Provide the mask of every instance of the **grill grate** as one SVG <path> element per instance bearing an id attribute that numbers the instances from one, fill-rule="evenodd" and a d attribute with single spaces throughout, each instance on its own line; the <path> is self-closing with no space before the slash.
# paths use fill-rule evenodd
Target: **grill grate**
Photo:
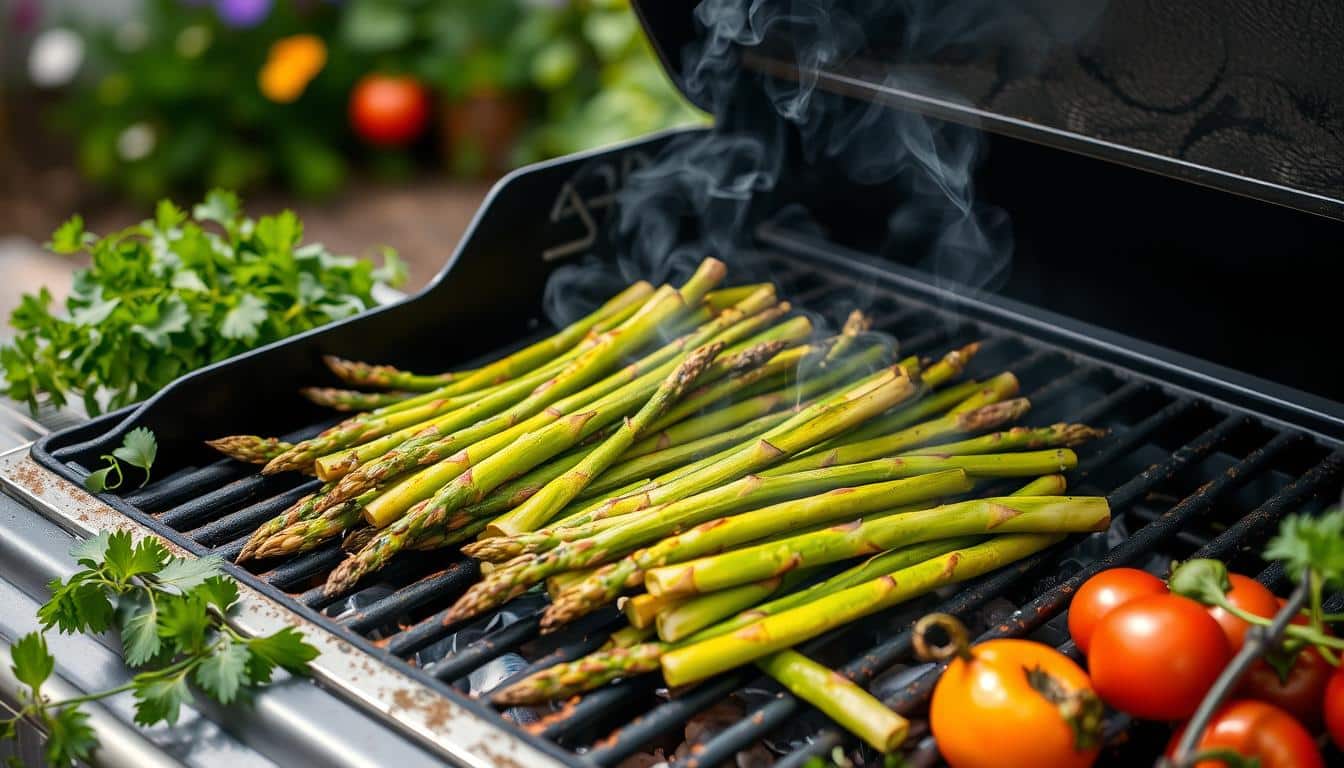
<path id="1" fill-rule="evenodd" d="M 1035 635 L 1076 654 L 1058 620 L 1076 586 L 1101 568 L 1198 554 L 1231 558 L 1240 569 L 1261 570 L 1252 550 L 1279 517 L 1301 508 L 1320 508 L 1340 492 L 1344 455 L 1336 436 L 1322 437 L 1118 368 L 1023 333 L 963 315 L 926 297 L 833 269 L 820 269 L 803 254 L 773 250 L 751 256 L 796 305 L 823 313 L 864 305 L 875 318 L 875 328 L 900 338 L 902 354 L 930 354 L 977 339 L 985 342 L 967 375 L 1013 370 L 1034 406 L 1025 423 L 1041 425 L 1068 418 L 1111 429 L 1110 437 L 1080 449 L 1080 467 L 1069 476 L 1071 492 L 1107 494 L 1124 538 L 1103 544 L 1096 537 L 1072 540 L 942 596 L 832 632 L 802 648 L 874 690 L 897 710 L 918 715 L 937 677 L 927 668 L 912 668 L 892 691 L 881 685 L 890 670 L 912 663 L 909 623 L 930 606 L 972 620 L 979 610 L 1007 601 L 1014 609 L 983 629 L 982 637 Z M 506 653 L 520 653 L 531 663 L 510 678 L 586 653 L 601 644 L 620 619 L 614 610 L 600 612 L 554 636 L 539 636 L 539 613 L 528 613 L 503 627 L 480 618 L 468 626 L 493 628 L 443 658 L 423 663 L 418 654 L 464 627 L 444 625 L 445 610 L 478 575 L 477 565 L 455 554 L 411 552 L 378 576 L 382 597 L 360 586 L 360 603 L 333 618 L 351 596 L 323 597 L 320 583 L 345 554 L 333 543 L 259 570 L 234 569 L 235 574 L 446 694 L 474 669 Z M 655 676 L 623 681 L 573 701 L 525 728 L 531 735 L 566 748 L 576 764 L 614 765 L 664 739 L 676 744 L 691 717 L 735 695 L 756 701 L 742 691 L 763 686 L 770 694 L 728 727 L 694 744 L 685 765 L 717 766 L 800 718 L 811 726 L 811 741 L 790 751 L 780 764 L 794 766 L 849 742 L 844 733 L 791 696 L 744 668 L 665 697 Z M 197 552 L 235 557 L 253 528 L 317 487 L 316 481 L 287 476 L 261 478 L 254 469 L 225 460 L 165 477 L 123 499 L 174 540 Z M 1282 587 L 1282 571 L 1266 567 L 1259 578 L 1272 587 Z M 937 759 L 927 738 L 917 750 L 921 762 Z M 55 451 L 56 462 L 74 455 L 82 445 Z M 285 439 L 301 439 L 329 425 L 319 424 Z"/>

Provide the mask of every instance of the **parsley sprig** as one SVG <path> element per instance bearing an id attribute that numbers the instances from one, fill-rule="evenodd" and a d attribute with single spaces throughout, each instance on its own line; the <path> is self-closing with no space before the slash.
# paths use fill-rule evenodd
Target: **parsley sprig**
<path id="1" fill-rule="evenodd" d="M 47 734 L 46 756 L 52 765 L 68 765 L 88 757 L 98 741 L 80 704 L 130 691 L 135 699 L 135 721 L 142 725 L 177 722 L 182 704 L 192 702 L 192 684 L 212 698 L 226 705 L 248 690 L 270 683 L 276 668 L 303 675 L 318 652 L 294 628 L 286 628 L 266 637 L 245 637 L 226 620 L 239 595 L 237 583 L 221 574 L 221 561 L 213 556 L 190 560 L 173 557 L 159 541 L 148 537 L 135 544 L 128 532 L 104 533 L 75 545 L 70 553 L 83 568 L 65 580 L 51 581 L 52 598 L 37 611 L 44 630 L 56 627 L 62 633 L 99 633 L 114 628 L 119 630 L 126 664 L 138 670 L 126 685 L 54 702 L 42 694 L 42 685 L 54 671 L 54 659 L 41 632 L 33 632 L 16 641 L 10 650 L 14 676 L 26 686 L 18 715 L 0 722 L 0 740 L 13 738 L 20 720 L 35 725 Z"/>
<path id="2" fill-rule="evenodd" d="M 334 255 L 318 243 L 302 244 L 303 225 L 291 210 L 253 220 L 244 216 L 237 196 L 216 189 L 188 213 L 166 200 L 159 203 L 152 220 L 100 237 L 86 231 L 83 220 L 76 215 L 55 231 L 47 247 L 59 254 L 87 253 L 91 266 L 76 273 L 62 312 L 47 289 L 24 296 L 9 319 L 17 334 L 9 346 L 0 346 L 0 390 L 36 409 L 43 401 L 61 407 L 71 399 L 81 399 L 90 416 L 142 400 L 184 373 L 278 339 L 353 315 L 373 305 L 374 282 L 396 285 L 405 280 L 406 268 L 390 249 L 384 249 L 384 266 L 376 270 L 369 260 Z"/>

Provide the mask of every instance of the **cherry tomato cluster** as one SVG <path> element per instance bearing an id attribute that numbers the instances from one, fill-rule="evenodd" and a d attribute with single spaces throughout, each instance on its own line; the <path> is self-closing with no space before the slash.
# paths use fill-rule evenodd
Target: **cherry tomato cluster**
<path id="1" fill-rule="evenodd" d="M 1067 621 L 1071 637 L 1087 659 L 1087 672 L 1054 648 L 1026 640 L 994 640 L 944 655 L 952 660 L 935 689 L 930 705 L 930 725 L 944 759 L 954 768 L 1000 768 L 1004 766 L 1041 765 L 1087 768 L 1097 759 L 1104 705 L 1140 719 L 1173 723 L 1176 728 L 1167 753 L 1173 754 L 1188 719 L 1244 643 L 1251 624 L 1222 607 L 1211 607 L 1174 593 L 1156 576 L 1134 568 L 1115 568 L 1098 573 L 1082 585 L 1072 599 Z M 1289 656 L 1281 650 L 1273 659 L 1257 661 L 1242 679 L 1233 698 L 1216 713 L 1196 745 L 1197 768 L 1246 763 L 1266 768 L 1319 768 L 1325 765 L 1315 736 L 1323 730 L 1344 750 L 1344 676 L 1311 644 Z M 1255 579 L 1229 573 L 1226 599 L 1236 610 L 1270 619 L 1284 603 Z M 1245 763 L 1223 762 L 1234 754 L 1246 759 Z"/>
<path id="2" fill-rule="evenodd" d="M 1070 603 L 1069 628 L 1075 643 L 1087 656 L 1091 682 L 1105 704 L 1141 719 L 1179 722 L 1191 716 L 1229 661 L 1243 646 L 1250 624 L 1222 607 L 1211 607 L 1169 592 L 1165 583 L 1151 574 L 1133 568 L 1115 568 L 1097 574 L 1082 585 Z M 1197 745 L 1196 753 L 1233 753 L 1259 761 L 1260 768 L 1312 768 L 1325 765 L 1313 735 L 1324 723 L 1336 744 L 1344 747 L 1344 675 L 1336 671 L 1315 648 L 1307 646 L 1276 667 L 1262 659 L 1242 678 L 1234 698 L 1216 713 Z M 1269 619 L 1284 604 L 1259 582 L 1240 574 L 1229 574 L 1226 598 L 1236 609 Z M 1198 768 L 1223 765 L 1219 760 L 1203 760 Z M 1181 733 L 1179 729 L 1170 744 L 1173 751 Z"/>

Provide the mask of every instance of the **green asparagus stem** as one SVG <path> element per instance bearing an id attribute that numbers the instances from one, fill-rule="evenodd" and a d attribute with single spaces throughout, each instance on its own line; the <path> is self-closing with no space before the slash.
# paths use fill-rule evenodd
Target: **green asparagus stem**
<path id="1" fill-rule="evenodd" d="M 644 586 L 653 594 L 684 595 L 700 594 L 770 577 L 793 568 L 815 565 L 939 538 L 986 533 L 1048 533 L 1104 530 L 1110 519 L 1109 508 L 1103 497 L 1002 497 L 961 502 L 928 509 L 852 522 L 828 529 L 645 571 Z"/>
<path id="2" fill-rule="evenodd" d="M 595 311 L 552 336 L 476 370 L 427 376 L 405 373 L 389 366 L 375 366 L 329 357 L 326 363 L 336 375 L 348 383 L 358 386 L 419 391 L 453 385 L 453 391 L 444 394 L 456 394 L 473 390 L 509 379 L 531 370 L 577 344 L 593 329 L 614 316 L 628 319 L 654 292 L 653 286 L 644 281 L 638 281 L 615 296 Z"/>
<path id="3" fill-rule="evenodd" d="M 316 492 L 305 496 L 288 509 L 259 526 L 251 535 L 234 562 L 241 564 L 252 558 L 257 550 L 262 547 L 269 538 L 284 529 L 301 521 L 311 519 L 322 513 L 317 508 L 319 499 L 326 486 Z"/>
<path id="4" fill-rule="evenodd" d="M 264 464 L 276 456 L 288 451 L 293 445 L 278 439 L 249 435 L 235 435 L 212 440 L 206 440 L 206 444 L 233 459 L 254 464 Z"/>
<path id="5" fill-rule="evenodd" d="M 672 406 L 706 369 L 725 346 L 720 342 L 701 347 L 691 353 L 658 388 L 634 416 L 627 419 L 618 431 L 589 453 L 577 466 L 548 483 L 522 505 L 489 523 L 485 530 L 488 535 L 510 535 L 534 530 L 547 522 L 570 501 L 596 476 L 606 469 L 643 434 L 650 425 Z"/>
<path id="6" fill-rule="evenodd" d="M 361 507 L 373 496 L 372 492 L 357 499 L 351 500 L 327 509 L 315 517 L 297 521 L 277 531 L 257 544 L 249 556 L 261 559 L 290 555 L 310 550 L 324 542 L 339 535 L 361 521 Z"/>
<path id="7" fill-rule="evenodd" d="M 662 607 L 653 617 L 658 636 L 663 642 L 671 643 L 686 638 L 699 631 L 760 603 L 773 594 L 790 592 L 803 581 L 814 575 L 816 569 L 802 569 L 768 579 L 713 593 L 687 598 L 653 595 L 646 593 L 636 596 L 647 598 L 649 602 Z"/>
<path id="8" fill-rule="evenodd" d="M 675 598 L 668 598 L 642 593 L 632 597 L 625 602 L 622 609 L 631 626 L 641 629 L 653 627 L 656 619 L 659 614 L 672 608 L 683 601 Z M 557 594 L 562 594 L 565 589 L 560 589 Z"/>
<path id="9" fill-rule="evenodd" d="M 583 659 L 543 670 L 493 695 L 491 700 L 498 705 L 536 704 L 554 698 L 561 698 L 597 688 L 615 678 L 658 670 L 660 656 L 667 651 L 728 633 L 776 613 L 780 613 L 854 586 L 853 573 L 847 571 L 801 592 L 794 592 L 742 612 L 733 618 L 702 630 L 676 643 L 644 642 L 648 631 L 629 627 L 619 632 L 619 643 L 614 642 Z M 910 566 L 947 553 L 957 547 L 956 542 L 970 539 L 953 539 L 913 545 L 892 553 L 884 563 L 893 569 Z M 615 647 L 632 648 L 641 643 L 639 652 L 622 654 L 611 660 L 606 654 Z"/>
<path id="10" fill-rule="evenodd" d="M 907 452 L 901 455 L 945 455 L 949 456 L 981 454 L 995 452 L 1037 449 L 1058 446 L 1075 447 L 1090 440 L 1104 436 L 1106 432 L 1079 424 L 1058 423 L 1045 428 L 1028 428 L 1018 427 L 956 442 L 929 445 Z"/>
<path id="11" fill-rule="evenodd" d="M 955 414 L 966 413 L 990 404 L 1001 402 L 1015 396 L 1020 388 L 1018 380 L 1015 375 L 1010 372 L 1005 372 L 988 380 L 979 391 L 951 409 L 948 413 Z"/>
<path id="12" fill-rule="evenodd" d="M 300 389 L 300 394 L 315 404 L 342 412 L 369 411 L 399 403 L 412 397 L 413 393 L 398 391 L 374 393 L 327 387 L 306 387 Z"/>
<path id="13" fill-rule="evenodd" d="M 682 557 L 689 558 L 798 527 L 852 518 L 865 512 L 932 500 L 969 491 L 972 484 L 964 471 L 957 470 L 863 486 L 846 483 L 856 477 L 860 483 L 875 475 L 844 471 L 816 472 L 809 476 L 780 477 L 768 483 L 752 476 L 648 512 L 632 522 L 497 570 L 457 600 L 465 616 L 472 616 L 495 601 L 509 600 L 552 573 L 608 563 L 646 543 L 660 542 L 594 574 L 562 595 L 542 616 L 543 630 L 557 627 L 615 599 L 643 569 Z M 697 526 L 672 539 L 662 538 L 692 525 Z M 731 514 L 744 508 L 754 511 Z"/>
<path id="14" fill-rule="evenodd" d="M 837 464 L 850 463 L 907 452 L 919 446 L 948 436 L 970 434 L 986 430 L 1019 419 L 1031 406 L 1026 399 L 1020 398 L 986 406 L 960 414 L 949 414 L 888 435 L 858 442 L 840 444 L 826 451 L 814 453 L 781 464 L 763 473 L 769 475 L 778 475 Z"/>
<path id="15" fill-rule="evenodd" d="M 398 512 L 425 498 L 466 468 L 454 452 L 464 445 L 474 452 L 476 461 L 505 446 L 523 434 L 542 427 L 559 417 L 627 388 L 655 385 L 675 367 L 677 357 L 683 350 L 714 341 L 734 343 L 777 317 L 769 308 L 744 319 L 746 311 L 757 308 L 745 304 L 742 311 L 730 309 L 695 332 L 669 344 L 654 353 L 561 400 L 553 401 L 547 392 L 534 396 L 499 414 L 481 420 L 448 435 L 438 430 L 428 431 L 345 475 L 330 495 L 333 501 L 347 499 L 422 466 L 419 474 L 399 484 L 384 506 L 398 506 Z M 811 326 L 803 317 L 766 329 L 729 350 L 736 355 L 745 346 L 799 338 L 810 333 Z"/>
<path id="16" fill-rule="evenodd" d="M 660 655 L 664 677 L 670 686 L 684 685 L 794 646 L 829 630 L 947 585 L 978 576 L 1035 553 L 1063 539 L 1062 533 L 1034 533 L 996 536 L 988 540 L 903 569 L 790 610 L 768 616 L 733 632 L 679 648 Z M 648 655 L 630 649 L 632 657 Z"/>
<path id="17" fill-rule="evenodd" d="M 884 705 L 860 686 L 848 679 L 792 650 L 784 650 L 757 660 L 757 666 L 799 698 L 813 705 L 841 726 L 884 754 L 896 750 L 905 739 L 909 729 L 909 721 Z"/>
<path id="18" fill-rule="evenodd" d="M 560 627 L 610 602 L 621 591 L 646 580 L 650 570 L 728 550 L 736 546 L 812 526 L 855 520 L 864 516 L 967 492 L 974 485 L 964 471 L 957 469 L 901 477 L 905 467 L 893 464 L 834 474 L 816 473 L 812 478 L 793 478 L 796 485 L 814 485 L 846 474 L 868 484 L 839 486 L 811 496 L 784 501 L 727 517 L 696 517 L 705 521 L 679 534 L 666 537 L 667 523 L 657 527 L 658 515 L 609 532 L 607 539 L 633 539 L 633 530 L 659 530 L 661 537 L 639 536 L 641 540 L 658 542 L 598 570 L 555 600 L 544 612 L 541 625 L 544 632 Z M 572 548 L 581 550 L 585 545 L 602 551 L 601 537 L 577 542 Z M 787 487 L 784 482 L 761 482 L 769 488 Z M 746 581 L 762 581 L 785 572 L 781 571 Z M 901 479 L 888 480 L 891 467 Z"/>
<path id="19" fill-rule="evenodd" d="M 973 380 L 951 386 L 944 390 L 933 391 L 911 402 L 904 404 L 851 432 L 834 439 L 813 449 L 811 453 L 827 450 L 837 445 L 863 441 L 892 433 L 944 413 L 981 389 L 981 384 Z M 926 381 L 923 389 L 929 389 Z"/>

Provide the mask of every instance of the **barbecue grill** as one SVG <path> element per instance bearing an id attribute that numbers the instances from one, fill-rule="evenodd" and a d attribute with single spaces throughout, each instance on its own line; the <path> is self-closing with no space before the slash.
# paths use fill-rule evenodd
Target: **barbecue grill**
<path id="1" fill-rule="evenodd" d="M 1275 169 L 1237 151 L 1260 146 L 1251 128 L 1223 136 L 1220 153 L 1195 152 L 1207 136 L 1189 127 L 1185 149 L 1168 142 L 1175 125 L 1211 119 L 1198 98 L 1181 109 L 1151 110 L 1155 127 L 1122 140 L 1105 98 L 1079 102 L 1070 124 L 1068 105 L 1001 99 L 1003 93 L 1078 94 L 1067 57 L 1086 50 L 1123 72 L 1128 45 L 1156 23 L 1121 1 L 1028 71 L 960 55 L 911 64 L 940 75 L 939 85 L 910 86 L 873 61 L 881 42 L 831 69 L 802 70 L 785 30 L 742 55 L 743 76 L 751 82 L 814 81 L 822 90 L 972 126 L 986 147 L 976 180 L 983 198 L 1008 211 L 1017 243 L 1012 271 L 996 292 L 956 284 L 882 251 L 896 188 L 848 183 L 790 150 L 790 177 L 751 211 L 730 261 L 730 279 L 772 279 L 794 304 L 821 313 L 859 305 L 910 354 L 931 354 L 976 340 L 985 342 L 967 375 L 1012 370 L 1034 405 L 1028 424 L 1071 419 L 1110 429 L 1110 437 L 1083 448 L 1070 488 L 1107 496 L 1117 519 L 1109 533 L 1071 540 L 1001 571 L 823 636 L 802 650 L 861 682 L 916 722 L 937 677 L 913 659 L 909 626 L 931 608 L 960 615 L 985 637 L 1031 636 L 1074 654 L 1061 618 L 1075 587 L 1103 567 L 1217 556 L 1283 593 L 1287 579 L 1255 554 L 1281 517 L 1333 504 L 1344 485 L 1344 388 L 1329 369 L 1330 284 L 1309 277 L 1344 234 L 1344 175 L 1315 161 Z M 153 532 L 190 554 L 235 557 L 252 529 L 316 487 L 316 480 L 256 474 L 253 468 L 214 456 L 201 441 L 226 434 L 285 429 L 298 440 L 332 423 L 331 415 L 299 399 L 297 388 L 327 379 L 322 354 L 383 361 L 419 371 L 454 369 L 548 330 L 542 299 L 552 271 L 580 259 L 614 259 L 609 218 L 626 180 L 702 130 L 675 132 L 523 169 L 500 181 L 433 285 L 416 297 L 189 374 L 144 404 L 60 431 L 0 460 L 0 479 L 11 494 L 77 535 L 113 525 Z M 477 565 L 452 550 L 412 554 L 346 595 L 324 596 L 320 584 L 345 553 L 332 543 L 289 559 L 227 569 L 246 586 L 241 623 L 255 632 L 295 623 L 323 650 L 314 675 L 330 696 L 306 715 L 313 720 L 348 702 L 439 758 L 466 765 L 609 765 L 682 742 L 689 721 L 728 702 L 742 714 L 683 748 L 683 763 L 714 767 L 760 744 L 790 767 L 852 743 L 822 716 L 746 668 L 670 693 L 649 676 L 617 683 L 536 715 L 501 713 L 468 695 L 470 675 L 513 653 L 527 665 L 510 677 L 584 654 L 604 642 L 619 618 L 610 608 L 553 635 L 540 635 L 537 603 L 527 596 L 465 626 L 444 625 L 445 608 L 477 577 Z M 155 479 L 141 490 L 90 497 L 77 486 L 132 427 L 152 428 L 161 443 Z M 699 34 L 690 3 L 637 3 L 652 41 L 680 86 L 682 51 Z M 1114 718 L 1105 762 L 1129 764 L 1155 756 L 1164 734 Z M 935 762 L 937 753 L 917 725 L 912 743 L 920 762 Z M 1110 96 L 1143 105 L 1142 82 Z M 268 739 L 341 738 L 281 729 Z M 1231 40 L 1239 22 L 1227 18 L 1212 37 Z M 1213 42 L 1197 39 L 1186 52 L 1196 61 Z M 1147 22 L 1116 43 L 1105 32 Z M 807 221 L 778 213 L 795 205 L 811 212 Z M 1285 78 L 1279 84 L 1313 93 L 1313 83 Z M 1306 20 L 1276 16 L 1263 24 L 1299 25 Z M 253 740 L 264 754 L 275 742 Z"/>

